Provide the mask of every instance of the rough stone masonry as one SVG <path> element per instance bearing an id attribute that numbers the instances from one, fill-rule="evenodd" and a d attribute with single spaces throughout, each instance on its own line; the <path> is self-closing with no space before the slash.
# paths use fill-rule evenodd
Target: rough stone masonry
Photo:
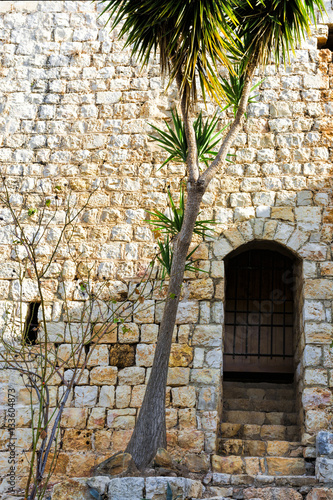
<path id="1" fill-rule="evenodd" d="M 333 129 L 333 66 L 331 49 L 317 49 L 317 39 L 326 40 L 333 17 L 331 2 L 326 2 L 328 15 L 291 57 L 288 67 L 269 65 L 255 77 L 262 80 L 256 103 L 249 104 L 247 120 L 231 151 L 233 159 L 211 184 L 203 200 L 201 217 L 218 221 L 218 236 L 201 244 L 196 253 L 202 272 L 187 273 L 172 346 L 167 393 L 168 447 L 175 458 L 200 456 L 203 464 L 216 473 L 259 475 L 271 472 L 259 458 L 248 460 L 216 455 L 222 404 L 224 308 L 224 258 L 246 243 L 268 241 L 282 246 L 301 261 L 297 304 L 298 328 L 295 355 L 299 421 L 304 457 L 316 458 L 316 433 L 332 429 L 333 352 L 330 346 L 333 336 L 332 310 L 333 290 L 333 210 L 332 187 Z M 39 195 L 55 196 L 57 186 L 70 185 L 77 207 L 83 206 L 90 192 L 95 191 L 76 225 L 72 251 L 82 254 L 96 281 L 108 280 L 118 294 L 127 290 L 123 282 L 136 276 L 149 261 L 156 245 L 146 218 L 148 209 L 166 210 L 168 184 L 175 193 L 185 173 L 183 165 L 171 164 L 159 170 L 165 157 L 149 138 L 150 122 L 161 127 L 176 99 L 174 88 L 165 94 L 156 61 L 143 71 L 106 24 L 106 17 L 98 17 L 100 6 L 84 1 L 1 1 L 0 6 L 0 150 L 1 174 L 5 176 L 13 207 L 33 206 Z M 163 306 L 156 291 L 146 308 L 129 319 L 127 333 L 114 326 L 102 340 L 66 407 L 61 424 L 62 442 L 55 478 L 88 476 L 93 466 L 123 448 L 130 437 L 149 376 Z M 16 448 L 26 451 L 31 438 L 29 396 L 16 375 L 3 370 L 0 374 L 0 477 L 8 473 L 7 431 L 4 420 L 9 380 L 17 389 Z M 12 271 L 21 256 L 12 252 L 13 241 L 6 225 L 9 213 L 1 208 L 0 245 L 0 315 L 18 298 L 18 284 Z M 63 297 L 57 281 L 50 276 L 47 298 L 49 330 L 61 335 L 59 351 L 63 357 L 69 348 L 63 313 Z M 82 299 L 77 289 L 75 263 L 59 248 L 57 261 L 64 269 L 71 307 L 79 307 Z M 48 230 L 40 258 L 45 263 L 50 256 L 62 219 Z M 26 279 L 24 297 L 25 310 L 38 296 L 35 287 Z M 271 465 L 273 475 L 289 475 L 288 462 L 283 458 Z M 23 486 L 28 464 L 22 451 L 18 466 L 19 485 Z M 55 407 L 63 389 L 59 380 L 51 388 L 52 403 Z M 215 112 L 214 105 L 197 104 L 206 115 Z M 319 462 L 332 471 L 332 454 Z M 220 113 L 221 126 L 229 122 L 228 114 Z M 119 368 L 119 348 L 124 354 Z M 3 493 L 7 485 L 5 478 L 0 488 Z"/>

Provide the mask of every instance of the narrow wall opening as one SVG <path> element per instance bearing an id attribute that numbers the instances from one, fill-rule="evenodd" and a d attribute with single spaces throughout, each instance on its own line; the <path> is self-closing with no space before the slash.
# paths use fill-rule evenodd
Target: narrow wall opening
<path id="1" fill-rule="evenodd" d="M 24 338 L 27 344 L 35 345 L 37 341 L 38 335 L 38 326 L 39 322 L 38 317 L 38 313 L 40 305 L 40 302 L 31 302 L 28 307 L 27 317 L 26 318 L 24 332 Z"/>
<path id="2" fill-rule="evenodd" d="M 299 297 L 300 290 L 298 278 L 300 262 L 297 257 L 280 244 L 271 242 L 252 242 L 233 251 L 225 260 L 225 274 L 226 278 L 223 371 L 223 408 L 219 450 L 221 455 L 239 455 L 245 457 L 265 457 L 278 456 L 297 457 L 300 437 L 300 417 L 297 384 L 295 373 L 298 363 L 300 335 L 299 320 Z M 269 469 L 270 459 L 263 461 L 260 473 L 273 473 Z M 297 462 L 298 472 L 305 472 L 305 463 Z"/>

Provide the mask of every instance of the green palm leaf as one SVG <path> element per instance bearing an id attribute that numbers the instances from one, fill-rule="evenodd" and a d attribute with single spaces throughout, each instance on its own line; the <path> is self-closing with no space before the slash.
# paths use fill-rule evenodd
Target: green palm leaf
<path id="1" fill-rule="evenodd" d="M 198 75 L 203 94 L 207 92 L 220 101 L 223 93 L 217 74 L 217 64 L 221 63 L 228 67 L 230 66 L 228 55 L 234 46 L 231 27 L 237 21 L 234 12 L 234 0 L 190 0 L 186 1 L 164 0 L 100 0 L 105 6 L 103 13 L 107 12 L 112 23 L 112 29 L 120 24 L 120 37 L 126 37 L 126 46 L 131 46 L 133 53 L 143 65 L 147 64 L 151 56 L 155 56 L 159 52 L 161 69 L 163 74 L 169 73 L 170 83 L 180 76 L 181 82 L 181 94 L 185 96 L 188 105 L 191 97 L 196 97 L 196 76 Z"/>
<path id="2" fill-rule="evenodd" d="M 164 131 L 153 125 L 151 125 L 158 135 L 150 135 L 148 136 L 158 143 L 169 155 L 160 168 L 161 168 L 171 161 L 181 162 L 186 163 L 188 150 L 184 124 L 177 111 L 171 111 L 174 131 L 166 120 L 165 123 L 168 131 Z M 206 165 L 216 157 L 217 153 L 214 149 L 219 142 L 224 131 L 229 125 L 224 126 L 220 131 L 215 131 L 218 123 L 217 113 L 214 114 L 213 118 L 207 118 L 204 122 L 201 112 L 193 124 L 196 138 L 199 162 L 206 164 Z"/>

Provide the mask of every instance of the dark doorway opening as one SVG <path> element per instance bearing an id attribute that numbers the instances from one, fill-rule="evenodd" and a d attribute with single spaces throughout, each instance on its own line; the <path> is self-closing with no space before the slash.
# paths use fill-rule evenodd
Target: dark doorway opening
<path id="1" fill-rule="evenodd" d="M 294 371 L 294 280 L 294 259 L 290 256 L 274 247 L 254 248 L 249 247 L 230 256 L 226 261 L 225 337 L 224 346 L 224 378 L 229 374 L 244 373 L 243 381 L 248 373 L 262 373 L 262 379 L 269 374 L 285 374 L 285 378 L 292 379 Z"/>

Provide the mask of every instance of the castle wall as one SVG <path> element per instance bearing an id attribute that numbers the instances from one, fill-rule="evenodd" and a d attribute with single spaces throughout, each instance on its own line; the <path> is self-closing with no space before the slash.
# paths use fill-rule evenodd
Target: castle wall
<path id="1" fill-rule="evenodd" d="M 175 164 L 159 169 L 165 157 L 148 136 L 151 131 L 150 123 L 162 126 L 176 97 L 174 89 L 165 94 L 156 61 L 144 70 L 130 56 L 130 52 L 105 25 L 106 17 L 98 17 L 97 5 L 80 1 L 0 2 L 1 67 L 0 72 L 0 153 L 1 169 L 15 209 L 35 207 L 41 195 L 54 199 L 70 188 L 76 208 L 86 204 L 88 192 L 93 194 L 77 222 L 71 244 L 74 258 L 69 258 L 63 245 L 57 251 L 57 264 L 66 266 L 65 280 L 71 309 L 79 308 L 82 303 L 78 273 L 91 265 L 94 283 L 109 281 L 120 299 L 126 287 L 123 282 L 139 275 L 153 254 L 156 243 L 146 219 L 148 209 L 165 210 L 167 203 L 166 185 L 176 191 L 185 173 L 183 166 Z M 174 334 L 167 390 L 167 422 L 169 447 L 176 457 L 198 452 L 206 463 L 216 450 L 216 438 L 221 409 L 221 386 L 223 341 L 224 257 L 248 241 L 265 240 L 282 244 L 302 260 L 302 265 L 297 377 L 303 424 L 303 442 L 313 457 L 316 432 L 332 427 L 333 356 L 330 347 L 333 334 L 332 312 L 333 286 L 332 114 L 333 63 L 331 50 L 317 50 L 317 38 L 313 37 L 298 49 L 286 68 L 270 65 L 256 76 L 262 80 L 257 101 L 249 105 L 247 120 L 232 149 L 233 159 L 213 181 L 203 199 L 202 218 L 216 218 L 218 236 L 201 244 L 196 254 L 203 272 L 187 273 Z M 129 330 L 124 334 L 120 326 L 113 328 L 100 343 L 66 408 L 62 423 L 62 444 L 56 474 L 68 476 L 88 475 L 91 467 L 124 447 L 131 434 L 149 376 L 162 308 L 158 289 L 145 305 L 151 306 L 126 320 Z M 16 388 L 17 448 L 26 451 L 30 436 L 29 395 L 15 374 L 2 370 L 0 420 L 4 427 L 1 431 L 0 472 L 3 477 L 8 471 L 7 432 L 4 421 L 9 383 Z M 0 232 L 0 305 L 1 315 L 17 298 L 18 283 L 12 271 L 21 258 L 12 252 L 13 237 L 8 226 L 8 210 L 2 208 Z M 62 290 L 55 270 L 49 277 L 47 299 L 48 320 L 61 339 L 55 338 L 55 344 L 63 356 L 68 347 Z M 51 254 L 59 224 L 56 220 L 47 232 L 39 260 L 45 263 Z M 127 346 L 126 368 L 115 367 L 114 358 L 118 345 Z M 24 298 L 25 306 L 38 298 L 35 287 L 26 279 Z M 62 392 L 60 380 L 51 387 L 52 405 L 56 405 Z M 24 476 L 27 467 L 23 453 L 19 457 L 18 476 Z M 214 113 L 215 106 L 198 103 L 205 113 Z M 221 125 L 228 123 L 231 116 L 221 113 Z M 75 259 L 80 254 L 81 265 L 77 269 Z M 324 25 L 315 32 L 326 33 Z"/>

